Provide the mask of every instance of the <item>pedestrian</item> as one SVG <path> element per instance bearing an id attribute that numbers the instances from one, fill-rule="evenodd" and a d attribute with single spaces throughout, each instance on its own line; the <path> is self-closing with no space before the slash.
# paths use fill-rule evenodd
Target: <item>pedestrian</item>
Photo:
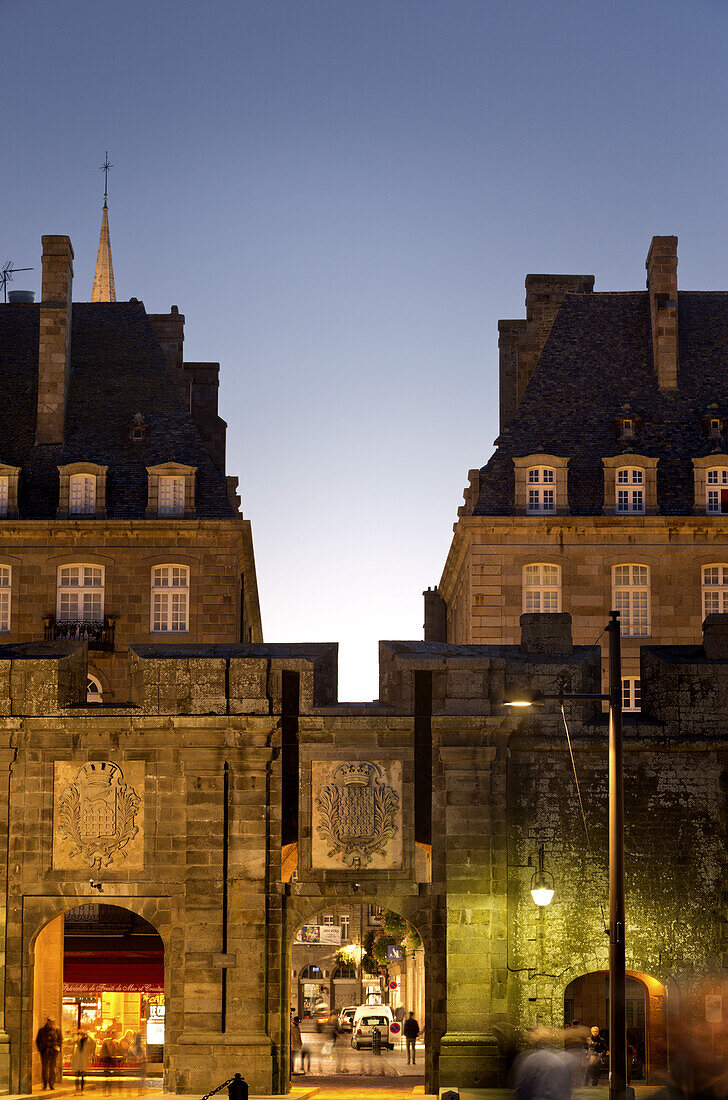
<path id="1" fill-rule="evenodd" d="M 41 1060 L 43 1089 L 49 1088 L 53 1090 L 55 1086 L 56 1065 L 62 1042 L 62 1034 L 60 1029 L 55 1026 L 55 1018 L 48 1016 L 44 1025 L 39 1030 L 36 1037 L 36 1046 L 39 1052 Z"/>
<path id="2" fill-rule="evenodd" d="M 566 1057 L 566 1063 L 571 1073 L 573 1087 L 579 1087 L 584 1079 L 586 1064 L 586 1052 L 585 1041 L 588 1033 L 586 1028 L 581 1026 L 578 1019 L 574 1019 L 564 1033 L 564 1049 Z"/>
<path id="3" fill-rule="evenodd" d="M 295 1064 L 296 1060 L 296 1056 L 301 1054 L 303 1045 L 300 1028 L 300 1020 L 298 1016 L 294 1016 L 291 1022 L 291 1038 L 290 1042 L 291 1056 L 291 1074 L 296 1073 Z M 302 1055 L 301 1057 L 301 1072 L 303 1072 Z"/>
<path id="4" fill-rule="evenodd" d="M 416 1040 L 420 1032 L 420 1028 L 413 1011 L 410 1011 L 407 1020 L 404 1022 L 403 1031 L 406 1041 L 407 1057 L 407 1064 L 409 1065 L 411 1056 L 411 1064 L 415 1065 L 415 1058 Z"/>
<path id="5" fill-rule="evenodd" d="M 85 1032 L 79 1031 L 72 1056 L 71 1067 L 75 1075 L 75 1093 L 83 1092 L 90 1051 L 90 1044 L 87 1036 Z"/>
<path id="6" fill-rule="evenodd" d="M 586 1067 L 584 1081 L 584 1086 L 597 1086 L 602 1072 L 607 1068 L 606 1061 L 608 1053 L 605 1042 L 601 1036 L 598 1026 L 592 1026 L 586 1041 Z"/>
<path id="7" fill-rule="evenodd" d="M 549 1028 L 532 1029 L 530 1036 L 532 1049 L 519 1055 L 514 1064 L 513 1089 L 515 1100 L 570 1100 L 571 1092 L 571 1072 L 564 1053 L 553 1048 L 556 1036 Z"/>

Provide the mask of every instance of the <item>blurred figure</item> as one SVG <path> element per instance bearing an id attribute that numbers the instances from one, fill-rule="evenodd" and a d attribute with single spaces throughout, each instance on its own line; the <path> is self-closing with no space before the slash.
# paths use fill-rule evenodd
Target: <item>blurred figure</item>
<path id="1" fill-rule="evenodd" d="M 516 1100 L 570 1100 L 572 1087 L 570 1070 L 565 1052 L 554 1049 L 561 1037 L 554 1029 L 542 1028 L 534 1028 L 528 1033 L 532 1048 L 518 1056 L 514 1064 L 513 1090 Z"/>
<path id="2" fill-rule="evenodd" d="M 410 1065 L 410 1054 L 411 1056 L 411 1064 L 415 1065 L 415 1055 L 416 1041 L 420 1031 L 419 1024 L 415 1017 L 414 1012 L 410 1011 L 407 1019 L 404 1024 L 403 1030 L 406 1041 L 407 1055 L 407 1064 Z"/>
<path id="3" fill-rule="evenodd" d="M 579 1020 L 575 1019 L 564 1032 L 564 1050 L 566 1057 L 566 1063 L 569 1069 L 573 1087 L 580 1087 L 584 1081 L 586 1064 L 586 1040 L 589 1033 L 586 1027 L 581 1026 Z"/>
<path id="4" fill-rule="evenodd" d="M 39 1030 L 36 1036 L 36 1045 L 41 1058 L 43 1089 L 54 1089 L 58 1056 L 62 1046 L 62 1034 L 60 1028 L 56 1027 L 54 1018 L 48 1016 L 44 1025 Z"/>
<path id="5" fill-rule="evenodd" d="M 90 1053 L 90 1044 L 87 1036 L 85 1032 L 79 1030 L 71 1061 L 71 1068 L 75 1076 L 75 1093 L 83 1092 L 84 1088 L 85 1079 Z"/>
<path id="6" fill-rule="evenodd" d="M 598 1086 L 600 1074 L 609 1068 L 606 1062 L 608 1053 L 605 1042 L 601 1036 L 599 1028 L 595 1025 L 591 1028 L 586 1040 L 586 1067 L 584 1081 L 584 1086 Z"/>

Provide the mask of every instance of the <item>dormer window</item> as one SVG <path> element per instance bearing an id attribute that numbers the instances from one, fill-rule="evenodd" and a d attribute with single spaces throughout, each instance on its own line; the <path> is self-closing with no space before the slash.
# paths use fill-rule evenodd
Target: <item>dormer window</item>
<path id="1" fill-rule="evenodd" d="M 96 478 L 93 474 L 81 473 L 72 475 L 69 479 L 69 516 L 89 515 L 93 517 L 95 513 L 96 497 Z"/>
<path id="2" fill-rule="evenodd" d="M 105 500 L 107 467 L 88 461 L 81 461 L 58 467 L 59 473 L 59 502 L 56 517 L 63 519 L 83 517 L 101 519 L 106 518 L 106 504 Z"/>
<path id="3" fill-rule="evenodd" d="M 642 468 L 623 467 L 616 470 L 616 513 L 644 514 L 645 510 L 644 493 L 644 472 Z"/>
<path id="4" fill-rule="evenodd" d="M 555 472 L 552 467 L 530 467 L 527 476 L 527 513 L 555 513 Z"/>
<path id="5" fill-rule="evenodd" d="M 728 466 L 708 468 L 706 478 L 706 514 L 728 514 Z"/>
<path id="6" fill-rule="evenodd" d="M 722 435 L 722 420 L 715 418 L 711 418 L 708 423 L 708 433 L 710 438 L 719 439 Z"/>
<path id="7" fill-rule="evenodd" d="M 185 486 L 183 477 L 163 476 L 159 478 L 158 503 L 158 515 L 163 516 L 180 516 L 184 515 Z"/>
<path id="8" fill-rule="evenodd" d="M 18 485 L 20 468 L 7 465 L 0 463 L 0 518 L 18 518 Z"/>
<path id="9" fill-rule="evenodd" d="M 196 468 L 171 461 L 154 467 L 146 467 L 149 476 L 148 491 L 148 504 L 146 512 L 147 518 L 192 518 L 195 513 L 195 482 Z"/>
<path id="10" fill-rule="evenodd" d="M 134 415 L 133 420 L 128 429 L 129 433 L 129 437 L 132 442 L 141 442 L 145 440 L 147 435 L 147 425 L 144 416 L 139 412 Z"/>

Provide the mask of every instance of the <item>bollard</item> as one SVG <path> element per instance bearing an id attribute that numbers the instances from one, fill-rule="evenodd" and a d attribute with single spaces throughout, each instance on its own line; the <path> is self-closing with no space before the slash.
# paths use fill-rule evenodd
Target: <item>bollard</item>
<path id="1" fill-rule="evenodd" d="M 240 1073 L 236 1073 L 228 1088 L 228 1092 L 229 1100 L 248 1100 L 249 1094 L 249 1086 L 242 1077 Z"/>
<path id="2" fill-rule="evenodd" d="M 372 1053 L 375 1055 L 381 1055 L 382 1036 L 379 1027 L 374 1027 L 372 1033 Z"/>

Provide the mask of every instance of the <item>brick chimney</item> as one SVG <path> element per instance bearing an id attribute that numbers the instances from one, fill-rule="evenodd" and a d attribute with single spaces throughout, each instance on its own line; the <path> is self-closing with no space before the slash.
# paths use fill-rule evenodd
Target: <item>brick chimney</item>
<path id="1" fill-rule="evenodd" d="M 648 288 L 650 304 L 653 352 L 653 359 L 660 389 L 673 390 L 678 389 L 678 323 L 677 300 L 677 236 L 656 236 L 652 239 L 646 263 Z"/>
<path id="2" fill-rule="evenodd" d="M 180 388 L 189 402 L 189 394 L 187 390 L 187 383 L 183 375 L 183 351 L 185 316 L 180 313 L 176 305 L 172 305 L 169 314 L 149 314 L 148 318 L 152 326 L 156 338 L 164 351 L 168 364 L 172 370 Z"/>
<path id="3" fill-rule="evenodd" d="M 38 383 L 36 442 L 51 444 L 63 443 L 66 405 L 70 373 L 73 263 L 74 254 L 69 236 L 42 236 L 42 300 L 40 309 Z"/>
<path id="4" fill-rule="evenodd" d="M 424 600 L 424 641 L 447 642 L 447 605 L 440 595 L 437 586 L 429 588 L 423 592 Z"/>

